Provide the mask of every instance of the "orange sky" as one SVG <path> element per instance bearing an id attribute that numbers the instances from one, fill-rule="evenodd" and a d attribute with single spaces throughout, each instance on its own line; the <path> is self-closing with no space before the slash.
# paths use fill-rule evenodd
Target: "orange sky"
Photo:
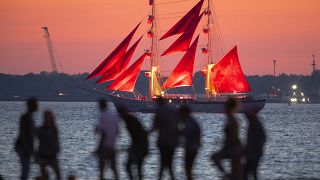
<path id="1" fill-rule="evenodd" d="M 0 0 L 0 73 L 22 74 L 30 72 L 50 71 L 49 58 L 41 26 L 48 26 L 64 72 L 70 73 L 87 72 L 92 71 L 129 32 L 138 22 L 149 13 L 148 0 L 9 0 Z M 277 73 L 300 74 L 309 74 L 311 70 L 311 56 L 314 48 L 317 58 L 317 63 L 320 64 L 320 20 L 320 0 L 271 0 L 267 1 L 247 0 L 213 0 L 227 50 L 238 44 L 240 60 L 245 74 L 272 74 L 272 62 L 274 58 L 278 59 Z M 163 5 L 158 5 L 160 15 L 174 12 L 186 11 L 195 4 L 198 0 L 186 0 L 185 2 Z M 176 58 L 164 59 L 162 70 L 167 71 L 172 70 L 179 60 Z M 162 33 L 178 19 L 162 19 L 160 23 Z M 148 39 L 145 38 L 140 48 L 134 57 L 138 57 L 143 50 L 148 48 Z M 196 65 L 196 71 L 204 64 L 203 57 L 198 53 Z M 136 35 L 134 39 L 148 30 L 145 23 Z M 158 3 L 163 3 L 176 0 L 158 0 Z M 171 17 L 175 15 L 164 15 L 161 17 Z M 145 61 L 144 68 L 149 65 Z"/>

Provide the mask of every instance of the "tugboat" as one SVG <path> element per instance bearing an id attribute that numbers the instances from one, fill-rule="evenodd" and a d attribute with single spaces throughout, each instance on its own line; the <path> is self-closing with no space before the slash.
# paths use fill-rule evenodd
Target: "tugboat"
<path id="1" fill-rule="evenodd" d="M 193 112 L 216 113 L 224 113 L 224 102 L 231 97 L 239 99 L 241 103 L 239 113 L 250 111 L 260 111 L 265 106 L 266 100 L 264 99 L 257 100 L 252 98 L 250 94 L 251 88 L 243 73 L 238 56 L 238 49 L 236 45 L 228 52 L 220 55 L 213 52 L 218 49 L 224 50 L 221 36 L 218 32 L 218 25 L 214 16 L 211 0 L 207 0 L 207 5 L 201 13 L 204 0 L 201 0 L 163 35 L 159 39 L 158 28 L 158 24 L 157 7 L 154 0 L 149 0 L 151 12 L 148 16 L 147 23 L 151 26 L 146 35 L 151 39 L 151 47 L 142 54 L 131 66 L 127 68 L 129 62 L 141 40 L 143 35 L 127 50 L 132 38 L 141 24 L 141 21 L 97 68 L 90 73 L 87 79 L 95 78 L 99 77 L 97 84 L 112 81 L 105 89 L 113 91 L 108 96 L 115 106 L 126 106 L 130 112 L 154 112 L 156 105 L 155 101 L 158 97 L 162 97 L 170 104 L 175 107 L 179 107 L 183 104 L 187 104 L 192 108 Z M 206 98 L 200 100 L 195 96 L 195 92 L 187 94 L 173 93 L 169 90 L 189 87 L 193 88 L 193 81 L 194 65 L 200 34 L 196 36 L 192 42 L 193 37 L 204 15 L 206 23 L 203 27 L 202 32 L 207 44 L 201 48 L 202 55 L 206 56 L 207 62 L 202 72 L 205 78 L 205 84 Z M 162 57 L 181 52 L 186 52 L 168 77 L 164 77 L 160 70 L 159 61 L 161 56 Z M 150 63 L 150 70 L 144 74 L 149 78 L 149 97 L 144 97 L 134 88 L 143 63 L 146 58 Z M 159 41 L 163 41 L 167 38 L 181 34 L 160 56 L 159 49 Z M 217 40 L 212 36 L 218 34 Z M 125 95 L 131 92 L 131 96 Z M 214 60 L 219 60 L 215 63 L 214 64 Z"/>

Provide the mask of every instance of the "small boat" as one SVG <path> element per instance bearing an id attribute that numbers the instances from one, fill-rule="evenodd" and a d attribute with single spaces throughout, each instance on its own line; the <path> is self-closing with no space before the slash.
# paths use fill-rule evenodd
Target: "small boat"
<path id="1" fill-rule="evenodd" d="M 214 113 L 224 113 L 224 102 L 231 97 L 238 99 L 241 104 L 239 111 L 241 113 L 249 111 L 260 111 L 264 106 L 267 100 L 263 99 L 257 100 L 252 98 L 250 94 L 251 89 L 242 70 L 238 56 L 238 47 L 236 46 L 226 53 L 216 53 L 217 49 L 221 51 L 223 49 L 221 34 L 215 32 L 217 32 L 218 26 L 213 15 L 211 0 L 207 0 L 207 7 L 201 12 L 205 0 L 201 0 L 177 22 L 163 35 L 159 39 L 158 30 L 158 22 L 157 7 L 154 0 L 149 0 L 149 4 L 151 9 L 151 13 L 148 17 L 147 23 L 150 25 L 150 29 L 146 33 L 151 42 L 151 47 L 142 54 L 131 66 L 127 67 L 143 36 L 140 36 L 136 42 L 128 49 L 129 45 L 137 30 L 142 22 L 139 23 L 99 66 L 90 73 L 87 79 L 95 78 L 99 78 L 96 83 L 99 84 L 107 82 L 111 82 L 106 89 L 112 91 L 108 96 L 116 107 L 125 106 L 132 112 L 154 112 L 156 105 L 156 98 L 163 97 L 172 107 L 179 107 L 186 104 L 191 107 L 193 112 Z M 194 66 L 200 33 L 192 40 L 201 20 L 205 16 L 205 24 L 201 34 L 206 41 L 205 46 L 202 46 L 201 51 L 207 60 L 206 65 L 201 71 L 204 76 L 206 96 L 201 99 L 195 96 L 196 92 L 186 94 L 174 93 L 169 90 L 189 87 L 193 87 L 193 80 Z M 149 78 L 149 96 L 144 97 L 135 89 L 135 85 L 142 66 L 145 59 L 148 59 L 150 63 L 150 70 L 144 74 Z M 170 74 L 166 77 L 161 73 L 159 63 L 160 58 L 176 53 L 181 53 L 186 52 Z M 165 41 L 167 38 L 181 34 L 160 56 L 159 47 L 159 41 Z M 120 92 L 132 93 L 133 97 L 126 96 Z M 218 34 L 217 39 L 213 37 Z M 215 63 L 214 64 L 214 60 L 219 60 Z"/>

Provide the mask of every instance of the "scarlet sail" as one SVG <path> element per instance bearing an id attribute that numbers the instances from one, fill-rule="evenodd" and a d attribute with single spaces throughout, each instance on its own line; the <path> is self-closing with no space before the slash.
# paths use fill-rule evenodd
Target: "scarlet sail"
<path id="1" fill-rule="evenodd" d="M 193 22 L 192 26 L 190 26 L 188 30 L 183 33 L 166 51 L 160 56 L 162 56 L 174 53 L 179 52 L 187 51 L 189 47 L 193 36 L 201 19 L 203 15 L 202 13 L 196 20 L 197 21 Z"/>
<path id="2" fill-rule="evenodd" d="M 98 84 L 112 80 L 116 79 L 126 68 L 129 63 L 131 58 L 143 36 L 141 36 L 130 49 L 126 52 L 124 56 L 117 61 L 110 69 L 106 71 L 103 75 L 96 83 L 97 84 Z"/>
<path id="3" fill-rule="evenodd" d="M 88 79 L 97 77 L 102 75 L 114 65 L 125 53 L 129 45 L 131 40 L 135 33 L 141 23 L 141 21 L 131 32 L 113 51 L 111 53 L 93 72 L 91 72 L 87 78 Z"/>
<path id="4" fill-rule="evenodd" d="M 116 79 L 106 88 L 109 90 L 117 90 L 122 91 L 133 92 L 135 84 L 142 66 L 144 60 L 146 56 L 146 54 L 143 54 L 139 59 L 126 70 Z"/>
<path id="5" fill-rule="evenodd" d="M 190 86 L 192 85 L 192 81 L 193 69 L 196 51 L 199 35 L 198 35 L 186 53 L 182 58 L 171 74 L 170 74 L 168 78 L 163 85 L 162 88 L 166 89 L 185 86 Z"/>
<path id="6" fill-rule="evenodd" d="M 237 51 L 237 46 L 236 46 L 230 51 L 217 63 L 214 66 L 211 70 L 211 83 L 214 88 L 216 93 L 242 93 L 249 92 L 251 89 L 245 77 L 240 64 Z"/>
<path id="7" fill-rule="evenodd" d="M 202 5 L 204 1 L 205 0 L 201 0 L 181 19 L 168 31 L 159 39 L 161 40 L 167 38 L 174 35 L 182 33 L 188 30 L 197 19 L 200 13 Z"/>

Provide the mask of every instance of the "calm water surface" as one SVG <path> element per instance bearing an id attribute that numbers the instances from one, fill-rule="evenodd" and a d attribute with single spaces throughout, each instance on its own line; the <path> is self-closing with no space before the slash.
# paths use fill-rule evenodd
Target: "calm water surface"
<path id="1" fill-rule="evenodd" d="M 265 126 L 268 136 L 264 157 L 260 169 L 260 174 L 263 179 L 316 178 L 320 178 L 320 105 L 301 105 L 289 106 L 285 104 L 268 104 L 260 114 L 262 121 Z M 42 120 L 42 113 L 44 109 L 50 109 L 55 113 L 59 130 L 61 150 L 59 157 L 63 176 L 65 177 L 69 174 L 75 174 L 83 179 L 97 179 L 97 164 L 91 153 L 96 145 L 97 138 L 93 132 L 93 125 L 96 119 L 97 113 L 95 103 L 80 102 L 40 102 L 40 109 L 35 115 L 36 124 L 39 125 Z M 18 159 L 13 149 L 13 142 L 17 135 L 19 116 L 25 111 L 24 102 L 0 102 L 0 173 L 4 179 L 18 179 L 19 175 L 19 168 Z M 203 144 L 195 164 L 194 175 L 199 179 L 221 179 L 215 167 L 211 166 L 210 157 L 213 152 L 221 148 L 221 143 L 223 139 L 223 123 L 224 117 L 220 114 L 193 114 L 201 125 L 203 133 Z M 151 142 L 151 151 L 146 161 L 146 165 L 144 169 L 146 179 L 155 179 L 158 171 L 158 153 L 154 142 L 156 133 L 149 138 Z M 182 162 L 183 154 L 182 149 L 178 149 L 175 160 L 175 173 L 179 179 L 184 179 Z M 126 131 L 122 128 L 118 143 L 118 149 L 126 148 L 130 141 L 127 136 Z M 150 128 L 153 115 L 138 113 L 137 115 L 144 124 L 146 128 Z M 127 179 L 123 166 L 124 161 L 126 157 L 126 153 L 120 151 L 119 160 L 119 168 L 121 171 L 121 179 Z M 242 115 L 238 115 L 241 126 L 241 137 L 244 143 L 246 131 L 246 123 Z M 31 178 L 39 175 L 38 165 L 33 164 L 31 168 Z M 110 173 L 109 169 L 106 173 Z"/>

